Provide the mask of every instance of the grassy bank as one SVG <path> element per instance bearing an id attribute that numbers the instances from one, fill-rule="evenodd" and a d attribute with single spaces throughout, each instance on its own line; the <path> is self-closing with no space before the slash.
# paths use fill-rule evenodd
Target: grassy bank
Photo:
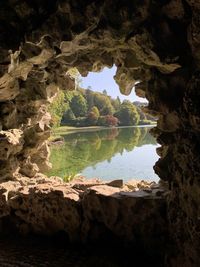
<path id="1" fill-rule="evenodd" d="M 59 136 L 59 134 L 64 134 L 80 131 L 85 131 L 105 129 L 109 128 L 110 127 L 96 126 L 80 127 L 65 126 L 61 126 L 57 128 L 52 130 L 52 134 L 57 136 Z"/>

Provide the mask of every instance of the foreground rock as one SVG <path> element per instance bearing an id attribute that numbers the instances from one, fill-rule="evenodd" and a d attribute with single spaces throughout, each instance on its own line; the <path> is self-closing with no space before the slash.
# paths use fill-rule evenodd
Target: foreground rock
<path id="1" fill-rule="evenodd" d="M 22 234 L 34 233 L 46 235 L 52 235 L 61 232 L 65 233 L 69 240 L 75 242 L 84 242 L 105 241 L 112 242 L 116 240 L 125 244 L 132 244 L 146 248 L 150 252 L 155 253 L 163 251 L 163 248 L 167 233 L 166 204 L 164 190 L 160 189 L 161 193 L 158 197 L 156 189 L 145 191 L 145 188 L 133 190 L 127 189 L 127 185 L 121 188 L 113 187 L 103 183 L 96 179 L 85 181 L 80 178 L 70 184 L 66 184 L 59 178 L 53 177 L 50 179 L 39 175 L 33 179 L 22 177 L 17 181 L 10 181 L 1 184 L 0 193 L 0 205 L 1 231 L 8 232 L 14 227 L 15 230 Z"/>

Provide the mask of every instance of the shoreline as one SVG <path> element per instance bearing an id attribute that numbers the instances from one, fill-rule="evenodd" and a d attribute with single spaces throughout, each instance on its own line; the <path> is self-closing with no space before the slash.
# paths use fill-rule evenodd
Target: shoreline
<path id="1" fill-rule="evenodd" d="M 77 132 L 94 131 L 99 130 L 114 129 L 131 128 L 137 128 L 150 127 L 154 127 L 158 124 L 156 123 L 151 123 L 153 124 L 142 125 L 124 126 L 111 127 L 103 126 L 91 126 L 81 127 L 65 126 L 61 126 L 52 131 L 51 134 L 53 136 L 61 134 L 62 135 Z"/>
<path id="2" fill-rule="evenodd" d="M 95 130 L 108 129 L 112 127 L 97 126 L 93 126 L 81 127 L 65 126 L 61 126 L 52 131 L 52 134 L 65 133 L 70 132 L 70 133 L 74 131 L 82 131 Z"/>

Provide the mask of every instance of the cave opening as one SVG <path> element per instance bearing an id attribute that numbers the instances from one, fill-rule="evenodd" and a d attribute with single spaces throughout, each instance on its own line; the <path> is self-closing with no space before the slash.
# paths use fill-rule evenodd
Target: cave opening
<path id="1" fill-rule="evenodd" d="M 155 138 L 150 134 L 150 130 L 156 126 L 156 118 L 143 112 L 148 104 L 148 100 L 135 96 L 134 87 L 132 91 L 128 96 L 120 94 L 119 88 L 114 79 L 117 69 L 116 65 L 111 68 L 104 68 L 97 72 L 89 72 L 86 77 L 81 76 L 76 68 L 70 69 L 66 74 L 75 79 L 75 89 L 71 91 L 68 90 L 60 92 L 55 98 L 49 109 L 52 119 L 51 123 L 52 127 L 51 135 L 49 144 L 51 151 L 50 161 L 52 165 L 52 169 L 46 173 L 49 176 L 57 176 L 61 177 L 66 181 L 70 181 L 75 178 L 98 179 L 105 181 L 110 181 L 119 179 L 126 183 L 130 180 L 140 180 L 152 182 L 159 182 L 158 177 L 153 170 L 153 166 L 158 159 L 156 152 L 158 145 Z"/>

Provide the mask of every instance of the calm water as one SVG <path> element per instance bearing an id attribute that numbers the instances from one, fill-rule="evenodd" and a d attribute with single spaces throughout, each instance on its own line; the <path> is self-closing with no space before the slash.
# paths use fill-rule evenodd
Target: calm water
<path id="1" fill-rule="evenodd" d="M 51 156 L 50 160 L 53 164 L 53 168 L 47 175 L 55 175 L 63 177 L 80 173 L 88 178 L 92 178 L 96 177 L 105 180 L 109 180 L 123 178 L 125 181 L 131 179 L 158 180 L 158 176 L 154 173 L 153 166 L 158 159 L 158 155 L 156 153 L 156 147 L 158 146 L 154 138 L 149 133 L 149 127 L 131 127 L 126 128 L 116 128 L 83 132 L 70 133 L 66 135 L 63 135 L 65 142 L 63 145 L 51 147 Z"/>

